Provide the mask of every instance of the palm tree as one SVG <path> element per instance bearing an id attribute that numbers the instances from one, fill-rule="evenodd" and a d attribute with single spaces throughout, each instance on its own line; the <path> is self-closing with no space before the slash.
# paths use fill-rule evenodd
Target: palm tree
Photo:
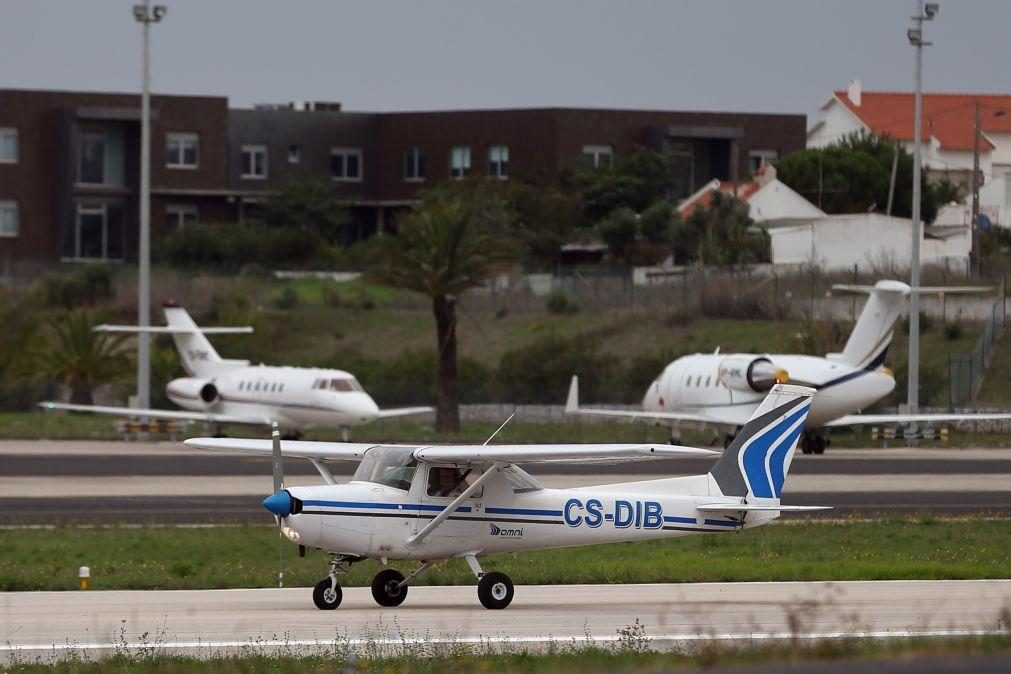
<path id="1" fill-rule="evenodd" d="M 81 309 L 67 313 L 62 320 L 49 319 L 52 333 L 28 360 L 35 374 L 53 380 L 71 390 L 71 402 L 77 404 L 91 404 L 93 390 L 102 384 L 120 381 L 131 369 L 130 361 L 122 347 L 128 336 L 97 332 L 92 329 L 99 323 L 98 315 Z"/>
<path id="2" fill-rule="evenodd" d="M 459 432 L 457 377 L 456 299 L 466 290 L 481 285 L 489 278 L 509 267 L 517 258 L 517 249 L 507 230 L 514 217 L 493 186 L 476 182 L 449 184 L 427 191 L 416 206 L 398 220 L 398 235 L 381 238 L 377 243 L 377 264 L 367 276 L 373 282 L 421 293 L 431 298 L 436 325 L 438 354 L 438 383 L 436 401 L 436 429 L 445 432 Z"/>

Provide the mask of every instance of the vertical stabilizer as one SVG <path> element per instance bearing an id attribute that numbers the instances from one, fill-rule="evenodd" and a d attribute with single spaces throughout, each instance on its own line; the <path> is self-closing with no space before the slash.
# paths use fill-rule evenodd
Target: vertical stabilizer
<path id="1" fill-rule="evenodd" d="M 724 496 L 744 497 L 749 504 L 755 499 L 779 499 L 815 391 L 811 388 L 793 385 L 776 384 L 709 473 Z"/>
<path id="2" fill-rule="evenodd" d="M 828 358 L 855 368 L 872 370 L 882 365 L 893 337 L 895 324 L 911 291 L 907 284 L 893 280 L 880 280 L 872 288 L 858 287 L 840 287 L 845 289 L 869 292 L 869 297 L 842 352 L 838 354 L 828 354 Z"/>
<path id="3" fill-rule="evenodd" d="M 219 370 L 222 359 L 185 309 L 175 304 L 167 303 L 163 306 L 167 325 L 173 330 L 172 335 L 184 369 L 189 376 L 204 377 L 213 376 Z"/>

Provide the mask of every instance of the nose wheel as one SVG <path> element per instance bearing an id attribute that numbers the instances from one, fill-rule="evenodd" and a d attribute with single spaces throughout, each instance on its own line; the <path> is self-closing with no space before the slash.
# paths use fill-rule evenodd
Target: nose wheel
<path id="1" fill-rule="evenodd" d="M 339 606 L 342 600 L 342 590 L 340 586 L 334 578 L 328 577 L 322 580 L 314 587 L 313 596 L 314 603 L 319 610 L 334 610 Z"/>

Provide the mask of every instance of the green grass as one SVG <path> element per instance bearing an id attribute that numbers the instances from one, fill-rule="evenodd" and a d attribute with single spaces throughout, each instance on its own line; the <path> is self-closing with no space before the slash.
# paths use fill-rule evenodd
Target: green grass
<path id="1" fill-rule="evenodd" d="M 973 520 L 897 519 L 869 522 L 799 522 L 737 533 L 711 534 L 663 540 L 533 552 L 489 557 L 484 568 L 509 573 L 517 584 L 618 583 L 672 583 L 687 582 L 1011 578 L 1011 520 Z M 95 589 L 185 589 L 274 586 L 277 578 L 278 533 L 271 525 L 204 528 L 90 528 L 16 529 L 3 532 L 4 553 L 0 560 L 0 590 L 70 590 L 78 587 L 77 568 L 90 566 Z M 313 550 L 299 560 L 292 544 L 285 542 L 285 584 L 308 586 L 325 576 L 326 556 Z M 464 562 L 445 562 L 420 577 L 421 585 L 473 584 L 473 579 Z M 344 585 L 368 585 L 378 566 L 369 562 L 354 566 Z M 413 568 L 409 564 L 396 564 L 402 569 Z"/>
<path id="2" fill-rule="evenodd" d="M 1011 639 L 1006 634 L 936 639 L 923 638 L 875 640 L 857 639 L 728 643 L 720 641 L 702 642 L 697 649 L 687 652 L 662 652 L 650 650 L 648 631 L 644 636 L 632 635 L 604 648 L 581 642 L 560 642 L 544 652 L 503 651 L 491 646 L 474 646 L 457 643 L 438 645 L 429 643 L 385 649 L 377 643 L 354 648 L 340 640 L 319 649 L 284 647 L 278 655 L 245 654 L 236 656 L 217 656 L 203 659 L 157 654 L 157 640 L 153 640 L 151 650 L 123 648 L 113 656 L 97 661 L 70 658 L 51 662 L 16 662 L 3 670 L 31 674 L 104 674 L 114 672 L 134 672 L 138 674 L 175 674 L 182 672 L 217 674 L 246 674 L 250 672 L 299 672 L 324 673 L 348 671 L 363 672 L 520 672 L 532 674 L 590 674 L 598 672 L 638 673 L 733 666 L 779 666 L 790 671 L 817 671 L 819 664 L 853 662 L 852 671 L 873 671 L 883 662 L 927 663 L 938 658 L 994 658 L 1011 652 Z"/>

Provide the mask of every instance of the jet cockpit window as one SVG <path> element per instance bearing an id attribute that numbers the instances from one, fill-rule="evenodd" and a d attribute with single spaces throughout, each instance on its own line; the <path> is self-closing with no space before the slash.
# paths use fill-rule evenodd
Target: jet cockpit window
<path id="1" fill-rule="evenodd" d="M 349 380 L 345 379 L 335 379 L 330 379 L 330 389 L 334 391 L 345 392 L 350 392 L 354 390 Z"/>
<path id="2" fill-rule="evenodd" d="M 375 447 L 367 450 L 353 477 L 353 481 L 362 481 L 375 483 L 406 491 L 410 489 L 418 464 L 413 455 L 414 448 L 394 447 Z"/>
<path id="3" fill-rule="evenodd" d="M 353 390 L 357 392 L 363 392 L 364 390 L 356 378 L 352 377 L 348 380 Z"/>
<path id="4" fill-rule="evenodd" d="M 462 494 L 480 475 L 470 468 L 459 468 L 452 466 L 430 466 L 428 474 L 427 495 L 434 497 L 447 497 L 454 498 Z M 469 498 L 481 498 L 483 491 L 483 487 L 472 494 Z"/>

